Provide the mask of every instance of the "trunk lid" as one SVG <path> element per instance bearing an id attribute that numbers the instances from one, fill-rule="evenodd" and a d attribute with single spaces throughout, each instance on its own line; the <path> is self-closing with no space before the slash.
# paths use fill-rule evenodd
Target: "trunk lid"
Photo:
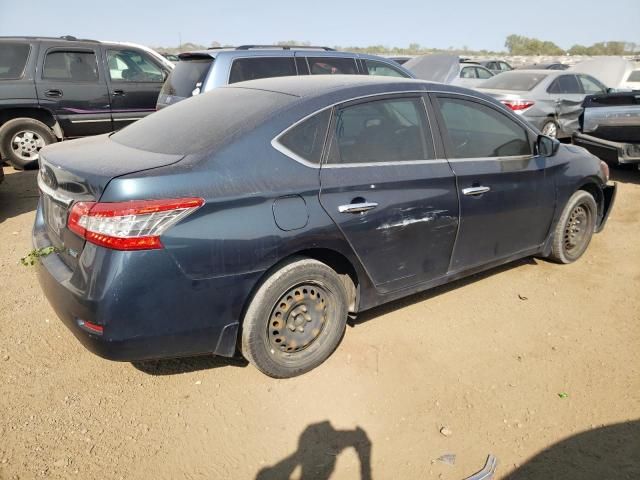
<path id="1" fill-rule="evenodd" d="M 115 177 L 172 164 L 180 160 L 183 155 L 160 154 L 140 150 L 117 143 L 111 140 L 107 134 L 100 136 L 65 142 L 48 146 L 40 152 L 40 170 L 38 174 L 38 184 L 41 194 L 41 204 L 43 220 L 47 235 L 67 266 L 73 270 L 77 265 L 78 259 L 86 241 L 67 228 L 68 215 L 73 204 L 80 201 L 98 201 L 110 181 Z"/>

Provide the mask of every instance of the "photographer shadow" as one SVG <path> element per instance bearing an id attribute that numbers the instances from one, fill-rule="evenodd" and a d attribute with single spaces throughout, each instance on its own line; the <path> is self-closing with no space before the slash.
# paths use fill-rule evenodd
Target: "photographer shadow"
<path id="1" fill-rule="evenodd" d="M 371 480 L 371 443 L 365 431 L 359 427 L 352 430 L 336 430 L 328 420 L 319 423 L 310 425 L 304 430 L 300 436 L 297 449 L 294 453 L 272 466 L 265 468 L 258 472 L 255 480 L 280 480 L 289 479 L 296 469 L 300 466 L 301 472 L 299 478 L 303 480 L 308 479 L 328 480 L 335 468 L 338 455 L 347 448 L 353 447 L 358 455 L 360 466 L 360 480 Z"/>

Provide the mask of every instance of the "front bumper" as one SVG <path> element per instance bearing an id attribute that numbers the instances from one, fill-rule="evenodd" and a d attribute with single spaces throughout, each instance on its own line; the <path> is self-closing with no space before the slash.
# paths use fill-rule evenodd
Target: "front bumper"
<path id="1" fill-rule="evenodd" d="M 640 146 L 635 144 L 615 142 L 576 132 L 573 134 L 572 141 L 574 144 L 582 147 L 606 162 L 612 164 L 640 164 Z"/>
<path id="2" fill-rule="evenodd" d="M 233 356 L 236 352 L 236 340 L 243 306 L 260 274 L 255 273 L 196 280 L 187 277 L 165 250 L 127 252 L 110 250 L 87 243 L 74 270 L 68 267 L 57 252 L 40 258 L 37 267 L 38 280 L 44 293 L 57 315 L 87 349 L 104 358 L 121 361 L 133 361 L 210 354 Z M 34 248 L 43 248 L 51 245 L 39 207 L 33 234 Z M 104 329 L 101 334 L 82 325 L 87 321 Z"/>

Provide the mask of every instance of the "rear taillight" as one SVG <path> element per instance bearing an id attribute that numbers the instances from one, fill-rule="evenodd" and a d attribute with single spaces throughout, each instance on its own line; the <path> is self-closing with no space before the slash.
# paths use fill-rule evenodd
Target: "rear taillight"
<path id="1" fill-rule="evenodd" d="M 501 100 L 501 104 L 502 103 L 513 111 L 523 111 L 529 108 L 534 105 L 535 101 L 525 100 Z"/>
<path id="2" fill-rule="evenodd" d="M 204 204 L 203 198 L 181 198 L 179 199 L 146 200 L 112 203 L 78 202 L 73 205 L 68 218 L 68 228 L 81 237 L 94 244 L 118 250 L 133 250 L 156 249 L 163 248 L 159 238 L 161 234 Z"/>

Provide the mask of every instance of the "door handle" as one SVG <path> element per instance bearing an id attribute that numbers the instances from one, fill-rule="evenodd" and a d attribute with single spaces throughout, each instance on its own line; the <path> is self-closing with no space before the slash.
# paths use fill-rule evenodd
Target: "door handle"
<path id="1" fill-rule="evenodd" d="M 124 96 L 125 94 L 124 90 L 118 89 L 114 90 L 112 91 L 113 96 Z"/>
<path id="2" fill-rule="evenodd" d="M 481 195 L 490 191 L 490 187 L 482 186 L 477 186 L 473 187 L 470 187 L 462 189 L 462 193 L 467 196 L 472 196 Z"/>
<path id="3" fill-rule="evenodd" d="M 341 213 L 362 213 L 373 209 L 377 207 L 379 203 L 373 202 L 363 202 L 359 203 L 355 203 L 338 206 L 338 211 Z"/>
<path id="4" fill-rule="evenodd" d="M 50 89 L 45 91 L 45 95 L 49 97 L 61 97 L 64 95 L 63 94 L 62 90 L 58 89 Z"/>

